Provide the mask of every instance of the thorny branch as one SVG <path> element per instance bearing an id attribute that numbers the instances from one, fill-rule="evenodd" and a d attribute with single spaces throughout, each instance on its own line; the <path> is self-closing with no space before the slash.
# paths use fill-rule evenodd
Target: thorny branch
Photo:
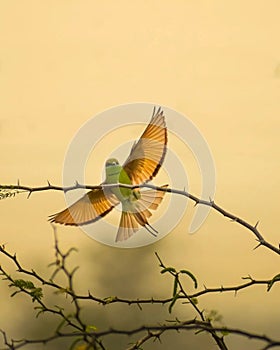
<path id="1" fill-rule="evenodd" d="M 143 344 L 151 340 L 161 340 L 161 335 L 168 331 L 195 331 L 196 333 L 205 332 L 211 335 L 215 341 L 218 348 L 222 350 L 228 350 L 224 337 L 229 334 L 237 334 L 247 338 L 261 341 L 265 344 L 260 350 L 266 350 L 280 345 L 280 341 L 271 338 L 265 335 L 261 335 L 234 328 L 217 325 L 219 318 L 215 314 L 209 315 L 199 308 L 198 299 L 204 295 L 216 293 L 234 292 L 236 294 L 241 290 L 256 285 L 265 285 L 268 292 L 274 284 L 280 282 L 280 273 L 271 279 L 261 280 L 254 279 L 250 276 L 244 277 L 245 282 L 235 286 L 209 288 L 205 286 L 201 290 L 190 293 L 184 288 L 183 278 L 190 278 L 197 290 L 197 279 L 189 270 L 179 270 L 165 265 L 157 253 L 156 254 L 162 274 L 169 274 L 173 280 L 173 295 L 162 299 L 153 297 L 149 298 L 126 299 L 117 296 L 101 297 L 93 295 L 89 292 L 85 295 L 75 293 L 74 281 L 73 277 L 78 269 L 69 270 L 66 263 L 71 253 L 73 248 L 64 253 L 60 249 L 55 231 L 55 262 L 49 265 L 56 267 L 50 278 L 46 278 L 34 271 L 24 268 L 19 261 L 16 255 L 8 252 L 4 245 L 0 246 L 0 253 L 13 262 L 18 273 L 33 280 L 15 279 L 0 265 L 0 275 L 10 283 L 9 287 L 15 290 L 11 296 L 22 293 L 30 297 L 39 315 L 45 313 L 51 313 L 58 318 L 59 323 L 51 335 L 40 339 L 27 339 L 15 340 L 8 337 L 5 331 L 0 330 L 5 346 L 4 350 L 14 350 L 24 347 L 29 344 L 45 344 L 61 338 L 73 339 L 71 349 L 92 350 L 106 350 L 105 339 L 112 334 L 129 336 L 139 334 L 140 338 L 126 349 L 129 350 L 142 349 Z M 117 303 L 129 305 L 137 305 L 141 311 L 143 304 L 155 304 L 168 305 L 168 310 L 172 314 L 174 305 L 179 302 L 190 305 L 197 316 L 193 319 L 180 321 L 176 317 L 170 321 L 154 325 L 145 325 L 132 329 L 121 329 L 111 328 L 97 332 L 97 327 L 84 323 L 81 312 L 84 301 L 105 305 Z M 0 199 L 10 197 L 20 192 L 27 192 L 29 197 L 34 192 L 50 190 L 68 191 L 78 189 L 98 189 L 106 187 L 149 188 L 185 196 L 195 202 L 195 205 L 208 205 L 218 212 L 249 230 L 255 235 L 258 242 L 257 247 L 263 246 L 280 255 L 280 249 L 266 241 L 257 227 L 258 223 L 254 226 L 240 218 L 226 211 L 211 200 L 207 201 L 194 196 L 183 190 L 159 187 L 145 183 L 140 185 L 110 184 L 104 184 L 97 186 L 82 185 L 78 183 L 65 188 L 51 185 L 48 181 L 48 186 L 38 187 L 31 187 L 18 185 L 0 185 Z M 58 306 L 52 307 L 48 306 L 44 298 L 45 288 L 50 288 L 56 293 L 63 294 L 70 297 L 73 310 L 72 314 L 67 314 L 64 309 Z M 67 286 L 55 282 L 56 275 L 63 272 L 67 279 Z M 34 285 L 39 282 L 40 287 Z"/>
<path id="2" fill-rule="evenodd" d="M 131 300 L 114 297 L 98 298 L 90 294 L 82 296 L 75 293 L 73 277 L 77 269 L 69 270 L 66 263 L 73 249 L 68 250 L 65 254 L 61 250 L 55 235 L 55 262 L 50 265 L 55 266 L 55 270 L 49 279 L 41 276 L 36 272 L 23 267 L 15 254 L 9 253 L 4 246 L 0 246 L 0 253 L 12 261 L 16 268 L 17 272 L 26 277 L 32 277 L 34 283 L 22 279 L 18 280 L 14 278 L 1 266 L 0 273 L 4 279 L 9 281 L 10 287 L 17 289 L 12 295 L 23 293 L 30 296 L 36 305 L 34 309 L 38 310 L 38 315 L 44 313 L 51 313 L 57 316 L 60 321 L 58 326 L 51 335 L 40 339 L 9 340 L 5 332 L 1 331 L 6 349 L 18 349 L 30 344 L 45 344 L 61 338 L 69 338 L 74 339 L 74 343 L 81 342 L 87 346 L 82 349 L 100 349 L 105 350 L 104 339 L 108 336 L 114 334 L 129 336 L 133 334 L 144 333 L 135 343 L 129 346 L 126 350 L 133 350 L 140 349 L 143 344 L 152 339 L 159 340 L 162 334 L 170 330 L 205 332 L 209 333 L 214 339 L 219 349 L 228 350 L 224 340 L 226 334 L 236 334 L 253 339 L 257 339 L 265 343 L 264 350 L 280 345 L 280 341 L 274 340 L 266 336 L 228 327 L 216 326 L 215 317 L 205 315 L 204 311 L 199 309 L 197 298 L 203 295 L 213 293 L 235 292 L 258 284 L 267 286 L 267 290 L 271 289 L 272 285 L 280 280 L 278 275 L 270 280 L 256 280 L 250 277 L 246 277 L 249 281 L 238 286 L 228 287 L 207 288 L 192 294 L 187 292 L 181 279 L 187 277 L 191 279 L 197 289 L 197 279 L 189 270 L 177 270 L 173 267 L 167 267 L 157 253 L 156 254 L 162 274 L 169 274 L 174 280 L 172 297 L 161 299 L 152 298 Z M 97 331 L 95 326 L 89 326 L 82 320 L 80 303 L 83 299 L 105 305 L 116 303 L 121 303 L 129 305 L 135 304 L 141 308 L 141 304 L 169 304 L 170 314 L 176 302 L 181 301 L 190 305 L 196 312 L 200 320 L 194 319 L 181 321 L 176 318 L 159 325 L 147 325 L 132 329 L 116 329 L 112 328 L 102 331 Z M 42 288 L 49 287 L 56 292 L 62 293 L 71 297 L 74 312 L 69 315 L 60 307 L 49 307 L 44 300 Z M 63 286 L 54 282 L 55 276 L 61 272 L 67 277 L 67 285 Z M 35 282 L 40 283 L 40 287 L 34 286 Z"/>
<path id="3" fill-rule="evenodd" d="M 146 298 L 128 299 L 112 296 L 102 298 L 92 295 L 90 291 L 85 295 L 76 294 L 68 285 L 66 287 L 54 282 L 53 278 L 60 270 L 59 265 L 52 275 L 50 279 L 45 278 L 40 275 L 34 270 L 29 270 L 21 266 L 17 258 L 16 254 L 13 255 L 6 250 L 5 246 L 0 246 L 0 253 L 8 257 L 17 266 L 17 271 L 26 275 L 27 276 L 31 276 L 43 285 L 48 286 L 56 290 L 64 291 L 63 292 L 76 300 L 85 300 L 94 301 L 100 304 L 105 305 L 120 303 L 131 305 L 136 304 L 141 310 L 141 305 L 148 304 L 161 304 L 163 305 L 172 302 L 173 297 L 161 299 L 154 298 Z M 236 296 L 238 291 L 245 289 L 254 285 L 265 285 L 267 290 L 271 290 L 272 283 L 280 282 L 280 277 L 276 278 L 261 280 L 257 280 L 250 276 L 241 278 L 249 281 L 240 285 L 227 287 L 223 286 L 213 288 L 209 288 L 204 285 L 204 289 L 193 293 L 188 294 L 188 298 L 197 298 L 203 295 L 210 294 L 218 294 L 222 292 L 234 292 Z M 63 261 L 58 260 L 54 263 L 50 264 L 50 266 L 55 264 L 64 265 L 63 270 L 66 275 L 70 274 L 72 279 L 76 269 L 68 273 L 65 267 L 65 260 L 73 249 L 72 249 L 63 255 Z M 184 299 L 186 297 L 179 295 L 177 300 Z M 3 267 L 0 265 L 0 271 L 2 272 Z M 157 252 L 156 254 L 157 258 L 159 259 Z"/>
<path id="4" fill-rule="evenodd" d="M 184 190 L 181 190 L 169 188 L 164 188 L 147 183 L 144 183 L 140 185 L 128 185 L 119 183 L 117 184 L 104 184 L 95 186 L 89 185 L 83 185 L 76 182 L 75 185 L 67 187 L 63 187 L 51 185 L 49 181 L 47 186 L 36 187 L 22 186 L 18 180 L 18 185 L 0 185 L 0 200 L 1 198 L 1 192 L 5 193 L 5 198 L 9 196 L 7 192 L 8 190 L 12 191 L 10 196 L 14 196 L 14 191 L 23 191 L 28 193 L 28 199 L 32 193 L 50 190 L 55 190 L 67 192 L 77 189 L 96 189 L 109 188 L 120 187 L 133 189 L 142 188 L 148 188 L 169 193 L 172 193 L 184 196 L 195 202 L 195 205 L 202 205 L 209 206 L 224 216 L 244 227 L 252 232 L 255 236 L 258 243 L 255 249 L 261 246 L 263 246 L 280 255 L 280 246 L 275 246 L 267 241 L 260 232 L 258 228 L 259 221 L 257 221 L 255 225 L 251 224 L 239 217 L 225 210 L 214 202 L 211 198 L 209 201 L 199 198 L 191 194 Z"/>
<path id="5" fill-rule="evenodd" d="M 72 305 L 74 305 L 74 312 L 67 314 L 62 307 L 57 306 L 53 307 L 49 307 L 44 301 L 43 289 L 40 287 L 35 287 L 34 283 L 29 280 L 17 279 L 13 278 L 0 264 L 0 274 L 3 278 L 2 279 L 10 282 L 9 287 L 17 289 L 11 296 L 21 293 L 28 295 L 31 297 L 33 303 L 36 303 L 35 310 L 37 310 L 37 317 L 44 313 L 48 313 L 56 315 L 60 321 L 55 331 L 55 335 L 49 337 L 44 340 L 23 340 L 19 341 L 15 340 L 8 342 L 6 334 L 4 331 L 0 330 L 3 336 L 5 345 L 9 346 L 4 349 L 17 349 L 22 347 L 27 344 L 39 343 L 43 344 L 60 337 L 61 330 L 62 328 L 73 329 L 73 338 L 79 331 L 83 336 L 83 340 L 89 344 L 93 343 L 92 336 L 86 333 L 87 326 L 82 320 L 80 315 L 81 309 L 79 300 L 74 298 L 75 293 L 74 289 L 73 280 L 74 275 L 77 270 L 77 267 L 72 270 L 69 270 L 66 264 L 66 260 L 75 249 L 73 248 L 70 249 L 64 254 L 59 247 L 55 229 L 55 261 L 48 266 L 55 266 L 55 269 L 50 278 L 48 279 L 41 276 L 33 270 L 29 270 L 23 267 L 18 260 L 17 256 L 6 251 L 5 245 L 0 246 L 0 252 L 10 259 L 14 263 L 17 272 L 40 283 L 42 287 L 46 286 L 54 288 L 57 294 L 63 294 L 72 296 Z M 53 280 L 60 271 L 67 277 L 67 285 L 63 286 L 56 283 Z M 97 339 L 93 341 L 102 349 L 102 343 Z"/>
<path id="6" fill-rule="evenodd" d="M 96 339 L 110 335 L 116 334 L 117 335 L 124 335 L 129 336 L 140 333 L 146 332 L 146 335 L 134 344 L 125 350 L 133 350 L 140 349 L 139 346 L 144 344 L 148 340 L 154 338 L 160 340 L 160 337 L 164 332 L 173 330 L 178 331 L 191 331 L 210 332 L 214 330 L 217 332 L 234 334 L 246 337 L 247 338 L 262 341 L 266 343 L 260 350 L 266 350 L 280 345 L 280 341 L 271 338 L 267 336 L 241 330 L 235 328 L 215 327 L 209 326 L 208 322 L 199 321 L 192 319 L 184 322 L 176 321 L 156 326 L 143 326 L 129 330 L 125 329 L 119 329 L 111 328 L 107 330 L 98 332 L 85 332 L 67 333 L 59 332 L 52 336 L 35 340 L 31 339 L 9 342 L 6 333 L 1 330 L 0 331 L 7 343 L 10 349 L 18 349 L 28 344 L 46 344 L 62 337 L 67 338 L 71 338 L 74 336 L 84 337 L 82 336 L 90 336 Z"/>

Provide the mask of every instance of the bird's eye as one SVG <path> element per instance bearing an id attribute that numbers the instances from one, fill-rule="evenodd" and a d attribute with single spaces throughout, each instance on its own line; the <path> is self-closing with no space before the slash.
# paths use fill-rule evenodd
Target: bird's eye
<path id="1" fill-rule="evenodd" d="M 111 161 L 107 163 L 106 166 L 110 166 L 108 167 L 118 165 L 118 162 L 116 161 Z"/>

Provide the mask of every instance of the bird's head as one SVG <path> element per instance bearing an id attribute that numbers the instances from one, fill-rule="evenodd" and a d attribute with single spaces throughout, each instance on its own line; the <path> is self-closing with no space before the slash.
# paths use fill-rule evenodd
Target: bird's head
<path id="1" fill-rule="evenodd" d="M 106 168 L 109 167 L 119 165 L 119 163 L 117 159 L 115 158 L 111 158 L 107 160 L 105 164 Z"/>
<path id="2" fill-rule="evenodd" d="M 119 182 L 119 178 L 120 172 L 122 168 L 119 164 L 118 160 L 114 158 L 111 158 L 106 161 L 105 166 L 106 176 L 106 180 L 104 180 L 108 183 L 115 183 Z"/>

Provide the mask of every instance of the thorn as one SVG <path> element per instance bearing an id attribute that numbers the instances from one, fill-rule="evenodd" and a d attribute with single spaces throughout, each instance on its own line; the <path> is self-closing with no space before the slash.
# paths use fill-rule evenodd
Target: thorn
<path id="1" fill-rule="evenodd" d="M 259 220 L 258 220 L 255 225 L 254 227 L 257 228 L 258 224 L 259 224 Z"/>
<path id="2" fill-rule="evenodd" d="M 162 343 L 161 338 L 160 339 L 161 334 L 155 334 L 154 337 L 160 342 L 158 343 Z"/>
<path id="3" fill-rule="evenodd" d="M 28 200 L 30 198 L 32 191 L 30 189 L 27 197 Z"/>
<path id="4" fill-rule="evenodd" d="M 257 246 L 252 249 L 255 250 L 261 246 L 262 245 L 261 241 Z"/>
<path id="5" fill-rule="evenodd" d="M 48 179 L 47 181 L 49 188 L 51 185 Z"/>
<path id="6" fill-rule="evenodd" d="M 205 312 L 204 308 L 203 310 L 202 308 L 201 313 L 204 317 Z M 196 318 L 195 319 L 196 321 Z"/>
<path id="7" fill-rule="evenodd" d="M 75 182 L 75 186 L 77 186 L 78 188 L 79 184 L 79 183 L 76 179 Z"/>
<path id="8" fill-rule="evenodd" d="M 20 185 L 20 181 L 21 180 L 17 179 L 17 184 L 18 188 Z"/>
<path id="9" fill-rule="evenodd" d="M 194 205 L 195 208 L 199 203 L 199 201 L 196 201 Z"/>
<path id="10" fill-rule="evenodd" d="M 244 280 L 251 280 L 252 282 L 252 278 L 249 274 L 248 276 L 242 277 L 240 277 Z"/>

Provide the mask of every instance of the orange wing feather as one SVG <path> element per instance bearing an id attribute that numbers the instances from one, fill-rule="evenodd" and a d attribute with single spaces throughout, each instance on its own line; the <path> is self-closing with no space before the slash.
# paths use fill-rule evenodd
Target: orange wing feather
<path id="1" fill-rule="evenodd" d="M 160 107 L 157 111 L 154 109 L 151 121 L 136 144 L 132 148 L 131 152 L 124 164 L 123 167 L 133 184 L 139 184 L 151 180 L 158 172 L 165 158 L 167 141 L 167 132 L 165 120 L 162 109 Z"/>
<path id="2" fill-rule="evenodd" d="M 51 215 L 49 220 L 52 222 L 61 224 L 70 225 L 75 225 L 73 226 L 88 224 L 96 221 L 103 217 L 113 209 L 113 207 L 120 202 L 114 194 L 109 193 L 105 195 L 103 189 L 94 189 L 86 194 L 80 199 L 66 209 L 58 213 Z"/>

